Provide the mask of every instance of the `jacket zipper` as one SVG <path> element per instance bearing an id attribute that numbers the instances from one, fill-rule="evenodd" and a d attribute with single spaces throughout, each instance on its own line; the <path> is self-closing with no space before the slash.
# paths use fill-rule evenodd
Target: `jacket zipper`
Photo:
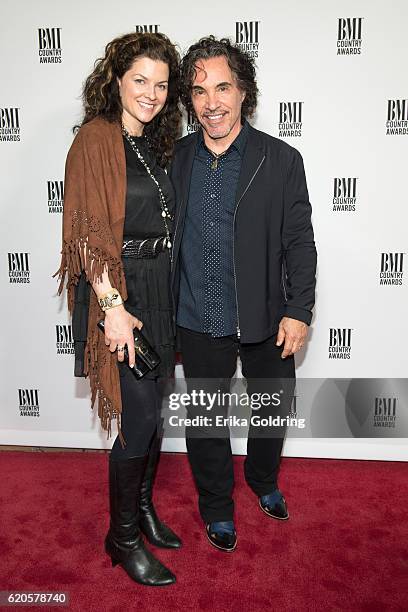
<path id="1" fill-rule="evenodd" d="M 175 230 L 172 237 L 172 241 L 171 258 L 171 267 L 173 267 L 174 257 L 174 250 L 176 235 L 179 221 L 181 213 L 181 210 L 183 202 L 181 200 L 181 203 L 179 209 L 179 213 L 177 217 L 176 225 Z"/>
<path id="2" fill-rule="evenodd" d="M 284 294 L 285 300 L 286 303 L 287 301 L 287 294 L 285 282 L 286 274 L 286 267 L 283 261 L 282 264 L 282 273 L 281 271 L 282 277 L 282 286 Z"/>
<path id="3" fill-rule="evenodd" d="M 175 229 L 172 238 L 172 242 L 170 262 L 170 268 L 172 273 L 174 261 L 174 249 L 177 229 L 181 213 L 182 201 L 177 218 Z M 175 301 L 173 287 L 171 284 L 170 290 L 171 294 L 172 306 L 172 316 L 174 328 L 174 332 L 176 332 L 176 314 Z"/>
<path id="4" fill-rule="evenodd" d="M 235 221 L 236 211 L 239 205 L 238 201 L 234 214 L 233 221 L 233 266 L 234 282 L 236 302 L 237 320 L 237 336 L 239 340 L 240 338 L 240 332 L 239 311 L 238 305 L 237 286 L 236 280 L 235 257 Z"/>
<path id="5" fill-rule="evenodd" d="M 236 276 L 235 253 L 235 223 L 237 211 L 240 203 L 250 186 L 263 162 L 266 156 L 264 155 L 253 175 L 246 188 L 239 199 L 235 208 L 233 219 L 233 268 L 234 282 L 236 302 L 237 320 L 237 337 L 239 341 L 241 333 L 240 330 L 240 326 L 239 313 L 238 302 L 237 285 Z"/>

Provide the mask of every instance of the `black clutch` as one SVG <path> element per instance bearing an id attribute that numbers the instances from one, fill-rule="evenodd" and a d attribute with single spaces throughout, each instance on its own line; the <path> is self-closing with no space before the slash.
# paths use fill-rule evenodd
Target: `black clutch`
<path id="1" fill-rule="evenodd" d="M 160 361 L 160 357 L 150 345 L 140 330 L 134 327 L 133 331 L 136 360 L 134 367 L 130 369 L 136 377 L 139 379 L 159 365 Z M 127 346 L 125 344 L 124 353 L 124 362 L 129 366 Z M 99 329 L 103 332 L 105 331 L 104 320 L 102 320 L 97 323 Z"/>
<path id="2" fill-rule="evenodd" d="M 74 377 L 85 377 L 84 368 L 84 359 L 85 347 L 87 340 L 88 320 L 91 285 L 87 282 L 85 273 L 83 271 L 75 288 L 74 301 L 74 306 L 72 316 L 72 331 L 74 343 L 74 351 L 75 355 L 74 368 Z"/>

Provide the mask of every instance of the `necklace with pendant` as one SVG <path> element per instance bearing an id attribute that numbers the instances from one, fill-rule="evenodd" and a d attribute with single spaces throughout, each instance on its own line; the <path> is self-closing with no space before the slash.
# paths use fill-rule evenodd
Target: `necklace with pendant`
<path id="1" fill-rule="evenodd" d="M 143 156 L 140 151 L 123 124 L 122 125 L 122 133 L 128 142 L 132 149 L 136 154 L 139 160 L 145 168 L 149 176 L 155 184 L 158 190 L 161 209 L 161 216 L 163 219 L 166 235 L 166 244 L 169 249 L 172 247 L 170 236 L 170 231 L 168 225 L 168 220 L 172 220 L 172 217 L 168 208 L 165 196 L 157 180 Z"/>
<path id="2" fill-rule="evenodd" d="M 211 169 L 213 170 L 217 170 L 218 166 L 218 161 L 221 156 L 225 155 L 226 151 L 225 151 L 221 153 L 216 153 L 207 147 L 207 148 L 214 158 L 212 162 L 211 163 Z"/>
<path id="3" fill-rule="evenodd" d="M 212 161 L 211 165 L 211 169 L 213 170 L 217 170 L 218 166 L 218 157 L 217 155 L 213 161 Z"/>

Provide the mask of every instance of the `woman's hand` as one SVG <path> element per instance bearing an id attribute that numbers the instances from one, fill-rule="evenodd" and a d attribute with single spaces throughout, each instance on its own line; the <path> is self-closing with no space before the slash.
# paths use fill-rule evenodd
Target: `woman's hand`
<path id="1" fill-rule="evenodd" d="M 109 348 L 112 353 L 119 347 L 127 346 L 129 358 L 129 366 L 134 368 L 135 360 L 135 355 L 133 330 L 136 326 L 140 330 L 144 326 L 142 322 L 132 315 L 122 305 L 106 310 L 105 315 L 105 343 Z M 118 349 L 118 361 L 124 362 L 124 351 Z"/>

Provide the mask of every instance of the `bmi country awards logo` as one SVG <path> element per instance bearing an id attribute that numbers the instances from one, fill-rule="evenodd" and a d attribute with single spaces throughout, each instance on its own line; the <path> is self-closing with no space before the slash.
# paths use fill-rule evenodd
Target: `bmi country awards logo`
<path id="1" fill-rule="evenodd" d="M 351 177 L 345 178 L 343 177 L 339 178 L 334 178 L 333 203 L 333 211 L 355 211 L 356 207 L 357 191 L 357 177 L 349 178 Z"/>
<path id="2" fill-rule="evenodd" d="M 404 255 L 407 253 L 387 253 L 381 253 L 380 274 L 380 285 L 403 285 L 404 265 Z"/>
<path id="3" fill-rule="evenodd" d="M 48 207 L 49 213 L 63 213 L 64 184 L 63 180 L 58 181 L 47 181 Z"/>
<path id="4" fill-rule="evenodd" d="M 18 389 L 19 402 L 19 406 L 20 416 L 36 417 L 40 417 L 39 394 L 39 389 Z"/>
<path id="5" fill-rule="evenodd" d="M 303 102 L 280 102 L 279 107 L 279 137 L 300 137 L 302 134 L 302 124 Z"/>
<path id="6" fill-rule="evenodd" d="M 337 50 L 337 55 L 357 55 L 361 54 L 362 40 L 362 18 L 358 18 L 339 18 L 338 21 Z"/>
<path id="7" fill-rule="evenodd" d="M 159 33 L 159 31 L 160 25 L 156 24 L 151 24 L 147 25 L 136 25 L 135 28 L 136 33 Z"/>
<path id="8" fill-rule="evenodd" d="M 241 50 L 246 52 L 251 58 L 258 58 L 259 54 L 259 27 L 260 21 L 247 21 L 243 22 L 236 22 L 235 33 L 235 40 L 236 44 Z"/>
<path id="9" fill-rule="evenodd" d="M 9 282 L 15 284 L 30 283 L 30 269 L 29 252 L 8 252 Z"/>
<path id="10" fill-rule="evenodd" d="M 196 131 L 200 128 L 200 125 L 198 121 L 194 112 L 195 111 L 187 111 L 187 133 L 190 134 Z"/>
<path id="11" fill-rule="evenodd" d="M 329 359 L 350 359 L 351 355 L 351 336 L 352 328 L 329 328 Z"/>
<path id="12" fill-rule="evenodd" d="M 374 402 L 374 414 L 373 425 L 376 427 L 380 427 L 395 428 L 397 415 L 397 397 L 389 397 L 385 398 L 381 397 L 375 397 Z"/>
<path id="13" fill-rule="evenodd" d="M 38 28 L 39 59 L 41 64 L 50 63 L 58 64 L 63 62 L 62 61 L 61 32 L 61 28 L 55 27 L 50 28 Z"/>
<path id="14" fill-rule="evenodd" d="M 408 135 L 408 99 L 388 99 L 386 129 L 386 135 Z"/>
<path id="15" fill-rule="evenodd" d="M 74 345 L 72 331 L 72 326 L 64 324 L 56 324 L 56 348 L 57 354 L 74 354 Z"/>
<path id="16" fill-rule="evenodd" d="M 6 108 L 0 108 L 0 141 L 20 141 L 20 126 L 19 107 L 8 107 Z"/>

